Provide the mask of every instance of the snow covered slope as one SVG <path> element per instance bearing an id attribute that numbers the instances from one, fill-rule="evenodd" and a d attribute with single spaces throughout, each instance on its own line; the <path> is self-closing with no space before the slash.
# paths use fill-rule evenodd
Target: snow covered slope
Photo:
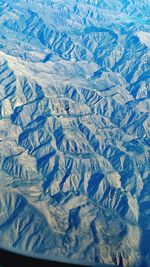
<path id="1" fill-rule="evenodd" d="M 0 0 L 0 244 L 28 251 L 37 252 L 46 255 L 64 256 L 73 259 L 80 259 L 90 263 L 103 263 L 127 267 L 150 266 L 150 250 L 148 241 L 150 237 L 150 196 L 149 151 L 150 124 L 149 113 L 150 79 L 150 0 L 144 0 L 104 0 L 39 0 L 35 1 L 29 0 Z"/>

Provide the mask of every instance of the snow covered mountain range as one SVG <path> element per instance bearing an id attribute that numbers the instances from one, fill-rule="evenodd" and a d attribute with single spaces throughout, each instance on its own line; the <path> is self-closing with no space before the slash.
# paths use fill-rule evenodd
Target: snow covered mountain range
<path id="1" fill-rule="evenodd" d="M 79 259 L 92 263 L 105 263 L 114 266 L 146 267 L 150 266 L 150 191 L 149 159 L 150 131 L 149 106 L 150 86 L 150 0 L 144 0 L 53 0 L 0 0 L 0 245 L 5 245 L 23 250 L 41 253 L 45 255 L 65 256 L 71 259 Z"/>

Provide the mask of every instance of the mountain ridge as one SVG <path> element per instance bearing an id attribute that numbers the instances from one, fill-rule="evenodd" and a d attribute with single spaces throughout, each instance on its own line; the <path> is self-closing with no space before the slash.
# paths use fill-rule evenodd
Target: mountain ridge
<path id="1" fill-rule="evenodd" d="M 147 243 L 149 232 L 149 94 L 150 87 L 149 66 L 149 1 L 95 1 L 84 0 L 80 1 L 35 1 L 17 0 L 13 2 L 0 0 L 0 184 L 5 190 L 1 189 L 0 228 L 1 241 L 7 246 L 7 239 L 12 247 L 30 251 L 74 259 L 80 259 L 93 263 L 102 263 L 119 266 L 150 266 L 150 252 Z M 24 221 L 24 217 L 18 213 L 12 221 L 10 216 L 5 224 L 3 222 L 4 208 L 17 214 L 17 201 L 13 206 L 11 193 L 12 188 L 17 190 L 18 198 L 26 199 L 24 206 L 26 216 L 29 220 L 28 231 L 23 234 L 21 225 Z M 36 228 L 36 216 L 32 219 L 29 212 L 36 214 L 39 219 L 38 232 Z M 50 232 L 42 236 L 42 231 L 47 232 L 50 227 Z M 22 232 L 22 239 L 17 238 Z M 53 236 L 53 242 L 49 239 Z"/>

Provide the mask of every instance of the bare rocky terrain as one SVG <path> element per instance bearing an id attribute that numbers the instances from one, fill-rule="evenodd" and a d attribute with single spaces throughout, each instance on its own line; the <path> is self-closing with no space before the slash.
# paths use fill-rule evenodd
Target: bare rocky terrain
<path id="1" fill-rule="evenodd" d="M 113 1 L 109 0 L 66 0 L 42 1 L 22 0 L 8 1 L 0 0 L 0 245 L 5 245 L 27 251 L 37 252 L 46 255 L 64 256 L 70 259 L 79 259 L 93 264 L 98 263 L 109 264 L 113 266 L 136 267 L 150 267 L 150 191 L 149 160 L 150 130 L 149 107 L 150 83 L 150 0 L 144 0 L 117 0 Z"/>

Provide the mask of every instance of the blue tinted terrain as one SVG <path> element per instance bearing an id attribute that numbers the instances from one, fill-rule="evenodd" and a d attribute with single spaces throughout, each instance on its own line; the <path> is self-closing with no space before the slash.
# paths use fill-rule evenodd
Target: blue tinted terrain
<path id="1" fill-rule="evenodd" d="M 149 107 L 150 85 L 150 0 L 144 0 L 69 0 L 33 0 L 0 0 L 0 245 L 16 248 L 23 251 L 41 253 L 43 257 L 52 255 L 77 260 L 82 260 L 91 264 L 99 263 L 127 267 L 150 267 L 150 191 L 149 160 L 150 130 Z"/>

